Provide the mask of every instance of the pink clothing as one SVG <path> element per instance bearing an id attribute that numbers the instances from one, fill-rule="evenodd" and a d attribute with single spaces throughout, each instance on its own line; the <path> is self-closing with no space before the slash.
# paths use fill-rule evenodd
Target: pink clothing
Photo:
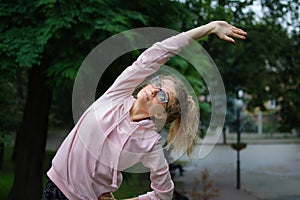
<path id="1" fill-rule="evenodd" d="M 150 120 L 144 120 L 137 122 L 131 121 L 129 113 L 135 99 L 131 96 L 136 86 L 139 84 L 148 76 L 154 73 L 158 70 L 160 65 L 165 63 L 169 58 L 180 50 L 184 46 L 188 44 L 188 39 L 182 34 L 178 35 L 157 43 L 140 55 L 138 59 L 121 74 L 110 88 L 95 102 L 86 111 L 62 144 L 52 162 L 52 166 L 47 173 L 48 176 L 67 197 L 72 200 L 95 200 L 103 193 L 116 191 L 122 182 L 122 176 L 120 172 L 140 162 L 146 167 L 150 169 L 151 188 L 154 190 L 138 197 L 141 200 L 168 200 L 172 198 L 174 186 L 169 173 L 168 164 L 164 156 L 163 150 L 160 141 L 160 136 L 157 132 L 154 123 Z"/>

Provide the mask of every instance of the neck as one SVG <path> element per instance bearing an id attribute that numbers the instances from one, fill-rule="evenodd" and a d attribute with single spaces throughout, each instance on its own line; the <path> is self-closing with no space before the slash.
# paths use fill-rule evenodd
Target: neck
<path id="1" fill-rule="evenodd" d="M 141 121 L 141 120 L 149 118 L 149 114 L 141 109 L 137 101 L 134 101 L 134 102 L 130 110 L 130 117 L 132 121 Z"/>

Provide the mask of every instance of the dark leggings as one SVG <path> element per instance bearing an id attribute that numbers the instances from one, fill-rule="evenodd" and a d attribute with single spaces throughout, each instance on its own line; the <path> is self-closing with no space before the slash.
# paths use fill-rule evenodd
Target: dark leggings
<path id="1" fill-rule="evenodd" d="M 43 191 L 42 198 L 42 200 L 69 200 L 66 197 L 54 183 L 48 178 L 48 179 L 46 183 L 45 187 Z"/>

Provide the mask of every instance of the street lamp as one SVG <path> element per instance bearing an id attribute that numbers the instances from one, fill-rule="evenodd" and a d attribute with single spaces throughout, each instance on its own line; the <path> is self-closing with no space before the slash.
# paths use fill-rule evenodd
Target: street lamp
<path id="1" fill-rule="evenodd" d="M 242 90 L 238 90 L 237 93 L 237 97 L 234 102 L 234 105 L 236 113 L 236 124 L 237 138 L 237 142 L 236 144 L 232 144 L 231 147 L 237 151 L 237 189 L 240 189 L 240 151 L 245 148 L 246 148 L 246 143 L 241 143 L 241 134 L 240 130 L 241 124 L 241 113 L 243 106 L 243 102 L 242 98 L 243 96 L 243 92 Z"/>

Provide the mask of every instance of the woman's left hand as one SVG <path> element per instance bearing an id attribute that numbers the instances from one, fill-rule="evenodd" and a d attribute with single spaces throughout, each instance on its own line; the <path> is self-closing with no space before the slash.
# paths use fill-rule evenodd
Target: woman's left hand
<path id="1" fill-rule="evenodd" d="M 214 26 L 212 33 L 216 34 L 219 38 L 230 42 L 235 43 L 235 40 L 232 38 L 245 39 L 246 39 L 247 32 L 230 24 L 224 21 L 214 21 L 210 23 Z"/>

